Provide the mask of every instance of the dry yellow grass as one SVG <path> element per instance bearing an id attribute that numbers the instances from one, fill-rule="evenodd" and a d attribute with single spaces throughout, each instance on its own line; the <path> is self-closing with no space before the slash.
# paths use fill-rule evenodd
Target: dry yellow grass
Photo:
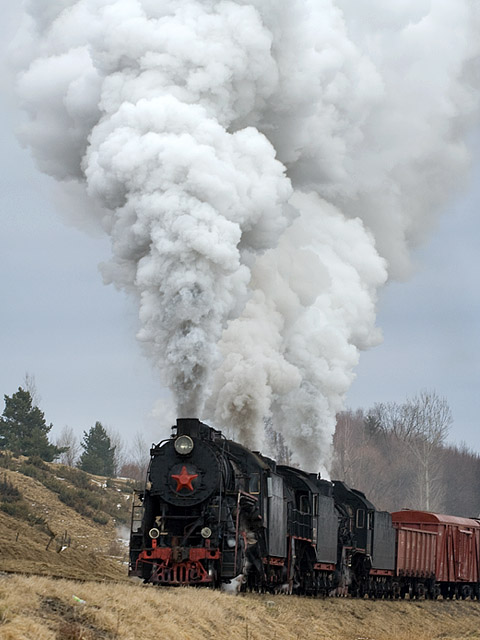
<path id="1" fill-rule="evenodd" d="M 0 639 L 5 640 L 141 640 L 203 640 L 215 638 L 233 640 L 431 640 L 462 640 L 480 638 L 480 604 L 475 602 L 379 602 L 336 599 L 321 600 L 284 596 L 254 595 L 233 596 L 204 589 L 165 589 L 126 583 L 86 583 L 37 577 L 0 575 Z"/>

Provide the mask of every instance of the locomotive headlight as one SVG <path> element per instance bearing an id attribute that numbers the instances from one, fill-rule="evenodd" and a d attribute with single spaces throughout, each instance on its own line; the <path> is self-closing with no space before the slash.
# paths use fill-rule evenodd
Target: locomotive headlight
<path id="1" fill-rule="evenodd" d="M 156 539 L 159 537 L 160 533 L 159 529 L 157 528 L 152 528 L 151 530 L 150 528 L 149 534 L 152 539 Z"/>
<path id="2" fill-rule="evenodd" d="M 176 439 L 174 443 L 174 447 L 177 453 L 181 455 L 185 455 L 190 454 L 194 447 L 193 440 L 189 436 L 185 435 L 181 435 Z"/>
<path id="3" fill-rule="evenodd" d="M 206 539 L 210 537 L 212 534 L 212 532 L 210 528 L 208 527 L 204 527 L 203 529 L 202 527 L 201 533 L 202 537 Z"/>

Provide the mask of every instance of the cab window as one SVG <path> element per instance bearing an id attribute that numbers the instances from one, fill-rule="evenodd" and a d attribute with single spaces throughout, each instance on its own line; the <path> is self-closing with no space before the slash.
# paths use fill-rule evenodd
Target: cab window
<path id="1" fill-rule="evenodd" d="M 300 496 L 299 505 L 299 509 L 301 513 L 306 514 L 310 514 L 310 504 L 308 495 L 304 494 Z"/>
<path id="2" fill-rule="evenodd" d="M 254 473 L 250 475 L 249 482 L 249 493 L 254 494 L 258 494 L 260 491 L 259 473 Z"/>
<path id="3" fill-rule="evenodd" d="M 365 526 L 365 510 L 363 509 L 358 509 L 356 515 L 356 527 L 359 528 L 364 528 Z"/>

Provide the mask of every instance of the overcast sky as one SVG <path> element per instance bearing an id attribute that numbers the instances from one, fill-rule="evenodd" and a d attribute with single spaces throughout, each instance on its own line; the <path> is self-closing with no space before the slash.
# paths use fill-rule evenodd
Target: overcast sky
<path id="1" fill-rule="evenodd" d="M 113 287 L 103 285 L 97 264 L 109 257 L 109 241 L 103 237 L 92 237 L 68 225 L 54 208 L 53 181 L 37 172 L 28 152 L 20 148 L 13 133 L 14 125 L 6 103 L 0 104 L 0 211 L 3 224 L 0 240 L 1 284 L 0 394 L 12 395 L 23 382 L 26 372 L 34 376 L 47 422 L 54 423 L 53 437 L 67 424 L 80 435 L 98 420 L 121 433 L 126 440 L 137 431 L 143 432 L 147 441 L 157 440 L 166 435 L 173 416 L 168 409 L 168 397 L 149 361 L 142 356 L 135 339 L 137 324 L 135 305 Z M 431 238 L 415 255 L 417 272 L 408 283 L 391 283 L 380 296 L 378 322 L 384 333 L 384 344 L 362 355 L 355 382 L 348 396 L 348 406 L 367 408 L 377 402 L 402 401 L 424 389 L 433 389 L 448 400 L 454 419 L 450 440 L 456 443 L 463 442 L 480 453 L 479 407 L 480 364 L 479 307 L 479 263 L 480 147 L 479 136 L 471 140 L 475 166 L 462 191 L 452 198 Z"/>
<path id="2" fill-rule="evenodd" d="M 480 205 L 480 157 L 478 139 L 472 144 L 476 162 L 463 192 L 456 194 L 445 211 L 430 239 L 414 256 L 417 267 L 417 273 L 407 283 L 392 283 L 384 289 L 380 299 L 377 323 L 383 329 L 384 341 L 379 347 L 362 354 L 356 380 L 347 396 L 351 407 L 370 407 L 376 402 L 396 401 L 400 402 L 424 389 L 431 389 L 447 399 L 452 410 L 454 420 L 450 440 L 456 443 L 463 442 L 480 453 L 480 296 L 479 292 L 480 260 L 479 254 L 480 224 L 478 213 Z"/>

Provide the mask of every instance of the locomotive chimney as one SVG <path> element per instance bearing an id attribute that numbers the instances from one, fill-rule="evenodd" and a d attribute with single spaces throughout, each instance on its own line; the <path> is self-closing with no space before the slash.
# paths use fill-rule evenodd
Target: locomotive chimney
<path id="1" fill-rule="evenodd" d="M 193 418 L 178 418 L 176 422 L 177 424 L 177 436 L 182 435 L 188 435 L 192 437 L 198 437 L 200 429 L 200 423 L 199 419 Z"/>

